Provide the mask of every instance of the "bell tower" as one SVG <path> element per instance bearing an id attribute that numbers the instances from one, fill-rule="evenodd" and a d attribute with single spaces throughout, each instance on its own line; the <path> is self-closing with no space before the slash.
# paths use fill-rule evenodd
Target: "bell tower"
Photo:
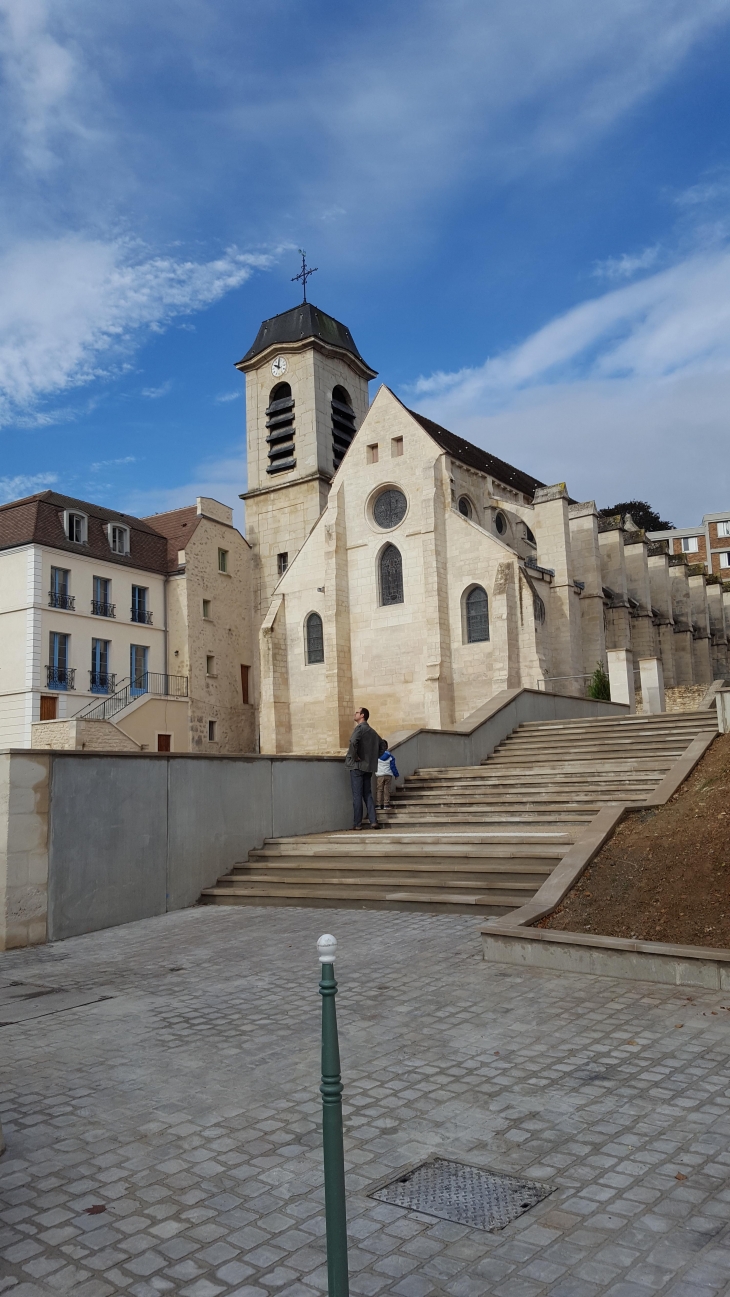
<path id="1" fill-rule="evenodd" d="M 246 536 L 253 549 L 254 608 L 258 626 L 265 616 L 277 582 L 298 551 L 325 506 L 331 481 L 368 409 L 368 381 L 377 375 L 362 358 L 348 328 L 307 301 L 262 323 L 254 343 L 235 367 L 246 376 L 246 399 L 248 490 L 240 497 L 246 502 Z"/>

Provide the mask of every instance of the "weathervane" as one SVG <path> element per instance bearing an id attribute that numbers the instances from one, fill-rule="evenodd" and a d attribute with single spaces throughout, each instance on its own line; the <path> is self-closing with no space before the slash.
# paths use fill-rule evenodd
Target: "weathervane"
<path id="1" fill-rule="evenodd" d="M 307 303 L 306 292 L 306 287 L 307 279 L 319 268 L 310 268 L 306 266 L 306 255 L 305 250 L 299 249 L 302 259 L 302 268 L 299 274 L 291 278 L 292 282 L 301 281 L 303 289 L 303 303 Z"/>

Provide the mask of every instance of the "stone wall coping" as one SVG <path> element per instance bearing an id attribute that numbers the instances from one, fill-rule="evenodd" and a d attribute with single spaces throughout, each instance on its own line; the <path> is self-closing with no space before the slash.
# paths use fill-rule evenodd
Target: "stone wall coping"
<path id="1" fill-rule="evenodd" d="M 520 940 L 543 942 L 667 956 L 675 958 L 709 960 L 730 964 L 730 950 L 722 948 L 701 947 L 669 943 L 652 942 L 635 939 L 614 937 L 547 929 L 526 928 L 519 933 Z M 502 921 L 490 921 L 482 930 L 484 934 L 515 937 L 515 929 Z"/>
<path id="2" fill-rule="evenodd" d="M 49 755 L 55 758 L 73 757 L 78 758 L 115 758 L 184 760 L 233 761 L 246 762 L 269 761 L 283 762 L 290 761 L 320 761 L 344 764 L 344 755 L 328 754 L 270 754 L 248 753 L 160 752 L 148 750 L 136 752 L 39 748 L 1 748 L 0 755 L 24 756 Z"/>

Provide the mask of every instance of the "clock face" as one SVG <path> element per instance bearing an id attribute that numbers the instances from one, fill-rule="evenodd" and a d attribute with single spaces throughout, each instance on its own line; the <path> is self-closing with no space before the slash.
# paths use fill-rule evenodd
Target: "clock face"
<path id="1" fill-rule="evenodd" d="M 283 376 L 288 368 L 285 356 L 277 356 L 271 364 L 271 372 L 274 377 L 278 378 Z"/>

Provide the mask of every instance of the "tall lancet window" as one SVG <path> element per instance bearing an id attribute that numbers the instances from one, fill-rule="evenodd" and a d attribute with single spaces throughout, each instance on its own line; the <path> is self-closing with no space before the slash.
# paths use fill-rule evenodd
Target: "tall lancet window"
<path id="1" fill-rule="evenodd" d="M 481 642 L 489 640 L 488 597 L 485 590 L 480 586 L 474 586 L 466 597 L 466 627 L 468 643 Z"/>
<path id="2" fill-rule="evenodd" d="M 400 551 L 393 545 L 389 543 L 382 552 L 379 563 L 380 602 L 382 606 L 404 603 L 402 557 Z"/>
<path id="3" fill-rule="evenodd" d="M 337 385 L 333 390 L 331 405 L 332 417 L 332 441 L 334 470 L 338 469 L 355 435 L 355 416 L 350 396 L 344 387 Z"/>
<path id="4" fill-rule="evenodd" d="M 295 451 L 294 402 L 290 385 L 286 383 L 279 383 L 272 389 L 266 411 L 266 426 L 269 432 L 266 438 L 269 448 L 268 457 L 267 474 L 277 474 L 296 467 Z"/>
<path id="5" fill-rule="evenodd" d="M 306 651 L 306 658 L 307 664 L 315 664 L 324 662 L 324 651 L 323 624 L 321 616 L 317 612 L 313 612 L 307 617 L 305 627 Z"/>

